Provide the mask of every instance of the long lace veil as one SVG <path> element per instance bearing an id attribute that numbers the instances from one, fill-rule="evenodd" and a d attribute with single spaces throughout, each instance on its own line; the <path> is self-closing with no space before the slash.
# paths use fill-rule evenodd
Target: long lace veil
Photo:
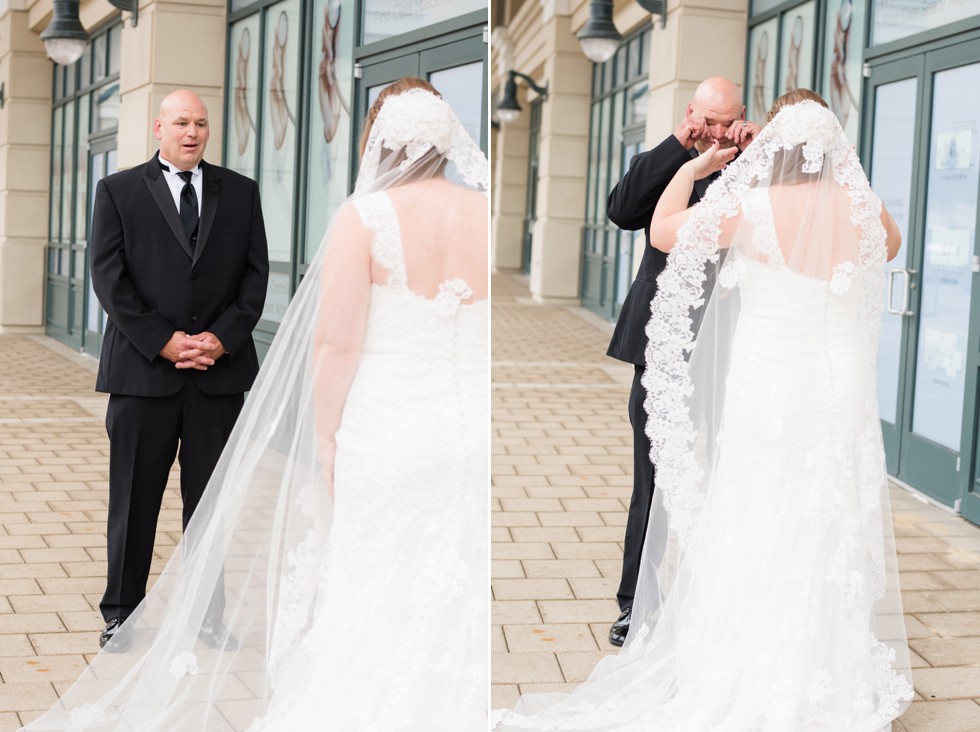
<path id="1" fill-rule="evenodd" d="M 881 730 L 910 703 L 912 692 L 875 388 L 875 369 L 886 245 L 881 206 L 834 114 L 813 101 L 785 106 L 711 187 L 679 231 L 650 310 L 644 384 L 656 482 L 629 635 L 621 654 L 602 659 L 587 682 L 567 696 L 523 696 L 517 710 L 498 715 L 499 729 L 645 730 L 679 732 L 771 730 Z"/>
<path id="2" fill-rule="evenodd" d="M 381 191 L 402 201 L 396 207 L 405 236 L 433 218 L 431 211 L 411 212 L 411 191 L 434 183 L 472 195 L 488 191 L 488 168 L 485 156 L 444 100 L 425 90 L 414 89 L 386 97 L 370 133 L 353 195 L 336 214 L 289 307 L 205 493 L 183 537 L 149 594 L 125 624 L 133 630 L 133 647 L 125 653 L 100 652 L 53 708 L 25 727 L 29 730 L 135 730 L 196 731 L 246 730 L 265 712 L 286 666 L 312 621 L 317 591 L 332 568 L 326 552 L 332 524 L 332 441 L 357 361 L 349 346 L 362 338 L 372 283 L 386 274 L 371 263 L 371 222 L 362 221 L 355 205 L 359 199 Z M 207 648 L 198 640 L 201 627 L 220 615 L 235 639 L 220 650 Z M 408 260 L 409 278 L 425 296 L 427 268 Z M 445 226 L 454 226 L 451 192 L 445 213 Z M 457 245 L 486 249 L 486 238 Z"/>

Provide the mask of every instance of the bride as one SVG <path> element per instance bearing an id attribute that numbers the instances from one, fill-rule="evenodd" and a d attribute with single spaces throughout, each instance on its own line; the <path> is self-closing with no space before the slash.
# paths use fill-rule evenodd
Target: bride
<path id="1" fill-rule="evenodd" d="M 836 118 L 813 91 L 795 90 L 777 100 L 766 127 L 693 209 L 685 210 L 694 181 L 726 166 L 734 154 L 716 145 L 681 168 L 660 199 L 651 224 L 651 243 L 671 253 L 651 309 L 646 374 L 648 429 L 658 475 L 630 634 L 621 653 L 601 660 L 586 683 L 567 695 L 524 696 L 515 710 L 494 713 L 494 730 L 609 730 L 644 732 L 877 732 L 888 729 L 913 698 L 875 390 L 875 360 L 885 261 L 896 255 L 900 240 L 896 226 L 873 192 Z"/>
<path id="2" fill-rule="evenodd" d="M 338 212 L 286 315 L 236 427 L 181 544 L 140 608 L 127 621 L 133 640 L 130 652 L 100 653 L 57 704 L 25 730 L 126 730 L 291 732 L 298 729 L 451 732 L 485 728 L 488 643 L 487 538 L 488 353 L 487 160 L 446 103 L 426 81 L 407 77 L 384 89 L 368 114 L 355 193 Z M 230 634 L 222 649 L 209 649 L 197 641 L 200 628 L 221 604 Z"/>

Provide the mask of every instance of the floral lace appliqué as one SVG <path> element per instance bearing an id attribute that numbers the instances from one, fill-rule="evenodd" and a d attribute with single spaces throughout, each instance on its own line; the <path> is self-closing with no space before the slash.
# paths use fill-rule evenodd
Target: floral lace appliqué
<path id="1" fill-rule="evenodd" d="M 199 669 L 197 656 L 191 651 L 187 650 L 176 655 L 171 662 L 170 673 L 174 678 L 179 679 L 189 675 L 196 675 Z"/>
<path id="2" fill-rule="evenodd" d="M 834 267 L 829 285 L 830 290 L 835 294 L 844 294 L 849 290 L 851 282 L 856 272 L 856 268 L 852 262 L 843 262 Z"/>
<path id="3" fill-rule="evenodd" d="M 70 715 L 71 722 L 75 725 L 80 725 L 81 730 L 89 725 L 94 724 L 106 723 L 105 712 L 100 705 L 92 703 L 87 703 L 71 710 Z"/>
<path id="4" fill-rule="evenodd" d="M 375 234 L 371 246 L 371 254 L 373 259 L 388 271 L 388 287 L 402 289 L 407 287 L 407 279 L 398 218 L 390 198 L 383 192 L 378 192 L 352 200 L 365 226 L 373 230 Z"/>
<path id="5" fill-rule="evenodd" d="M 463 300 L 467 300 L 473 296 L 473 292 L 463 279 L 457 278 L 439 284 L 439 292 L 433 301 L 436 312 L 442 317 L 452 317 L 458 310 Z"/>

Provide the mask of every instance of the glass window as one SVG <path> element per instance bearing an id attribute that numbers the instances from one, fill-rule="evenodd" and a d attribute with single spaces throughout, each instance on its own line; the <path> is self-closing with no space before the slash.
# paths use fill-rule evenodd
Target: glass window
<path id="1" fill-rule="evenodd" d="M 752 0 L 751 5 L 753 15 L 758 15 L 774 8 L 784 2 L 786 0 Z"/>
<path id="2" fill-rule="evenodd" d="M 980 98 L 975 94 L 963 94 L 963 90 L 980 88 L 980 64 L 974 64 L 935 73 L 926 207 L 924 254 L 922 267 L 919 323 L 912 426 L 914 432 L 955 452 L 960 450 L 963 399 L 967 374 L 968 332 L 972 283 L 972 258 L 976 233 L 977 193 L 980 182 L 976 120 L 980 118 Z"/>
<path id="3" fill-rule="evenodd" d="M 62 167 L 63 146 L 62 142 L 64 118 L 64 107 L 59 107 L 54 110 L 53 117 L 52 150 L 52 165 L 50 199 L 50 241 L 55 242 L 61 240 L 61 215 Z"/>
<path id="4" fill-rule="evenodd" d="M 229 63 L 231 72 L 227 132 L 229 138 L 225 157 L 228 167 L 248 177 L 255 178 L 256 166 L 256 122 L 258 114 L 260 15 L 256 14 L 231 25 L 231 56 Z"/>
<path id="5" fill-rule="evenodd" d="M 824 47 L 824 67 L 822 71 L 821 87 L 824 97 L 838 118 L 848 138 L 854 145 L 859 141 L 862 80 L 862 45 L 865 34 L 865 0 L 829 0 L 827 8 Z"/>
<path id="6" fill-rule="evenodd" d="M 362 32 L 362 44 L 368 44 L 418 29 L 474 11 L 485 11 L 488 7 L 488 0 L 362 0 L 361 8 Z"/>
<path id="7" fill-rule="evenodd" d="M 119 73 L 121 64 L 121 37 L 122 25 L 116 25 L 109 29 L 107 34 L 108 44 L 108 75 Z"/>
<path id="8" fill-rule="evenodd" d="M 350 140 L 352 131 L 351 117 L 352 81 L 346 70 L 353 66 L 353 29 L 355 3 L 351 0 L 339 3 L 334 0 L 315 0 L 312 33 L 313 59 L 310 92 L 312 101 L 310 105 L 309 150 L 307 161 L 307 224 L 304 261 L 310 261 L 318 248 L 332 216 L 347 196 L 350 184 L 351 154 Z"/>
<path id="9" fill-rule="evenodd" d="M 300 6 L 299 0 L 286 0 L 268 8 L 266 17 L 264 70 L 266 82 L 263 97 L 264 108 L 260 184 L 271 261 L 286 262 L 291 260 L 295 165 L 296 161 L 298 53 L 301 45 Z"/>
<path id="10" fill-rule="evenodd" d="M 105 78 L 107 74 L 107 34 L 103 33 L 94 38 L 92 42 L 93 64 L 93 82 L 97 82 Z"/>
<path id="11" fill-rule="evenodd" d="M 775 99 L 776 73 L 777 63 L 776 45 L 778 26 L 778 18 L 773 18 L 764 23 L 751 27 L 749 35 L 749 44 L 747 112 L 747 118 L 762 125 L 770 107 Z"/>
<path id="12" fill-rule="evenodd" d="M 897 2 L 893 0 L 872 0 L 872 12 L 871 45 L 877 45 L 900 39 L 976 15 L 978 11 L 977 3 L 969 1 L 955 2 Z"/>
<path id="13" fill-rule="evenodd" d="M 78 104 L 79 108 L 78 117 L 79 133 L 76 155 L 76 163 L 77 173 L 75 183 L 75 233 L 74 238 L 76 242 L 87 240 L 87 220 L 88 167 L 89 149 L 88 135 L 86 132 L 89 128 L 89 95 L 79 97 Z"/>
<path id="14" fill-rule="evenodd" d="M 814 2 L 811 0 L 781 15 L 781 59 L 780 82 L 781 94 L 799 88 L 813 88 L 814 31 Z"/>
<path id="15" fill-rule="evenodd" d="M 118 128 L 120 99 L 119 84 L 114 83 L 98 89 L 92 92 L 94 111 L 93 117 L 92 132 L 98 132 Z"/>
<path id="16" fill-rule="evenodd" d="M 61 206 L 61 242 L 72 242 L 72 226 L 73 222 L 72 209 L 74 186 L 74 172 L 75 168 L 74 143 L 77 124 L 75 117 L 75 101 L 66 103 L 64 110 L 64 142 L 62 172 L 62 182 L 63 190 Z"/>

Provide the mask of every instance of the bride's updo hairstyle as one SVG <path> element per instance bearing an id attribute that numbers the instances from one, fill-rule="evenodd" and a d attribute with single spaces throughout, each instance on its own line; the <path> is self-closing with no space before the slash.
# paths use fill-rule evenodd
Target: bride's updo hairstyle
<path id="1" fill-rule="evenodd" d="M 767 115 L 766 123 L 771 122 L 781 109 L 788 106 L 805 101 L 812 101 L 816 102 L 825 108 L 829 108 L 827 103 L 820 95 L 813 91 L 805 88 L 798 88 L 788 92 L 777 98 Z"/>
<path id="2" fill-rule="evenodd" d="M 803 171 L 804 158 L 802 152 L 803 145 L 801 145 L 789 150 L 780 150 L 775 153 L 773 159 L 773 174 L 785 185 L 793 185 L 809 181 L 814 177 Z M 770 123 L 782 109 L 806 101 L 816 102 L 825 108 L 829 108 L 828 104 L 820 95 L 813 91 L 805 88 L 798 88 L 788 92 L 777 98 L 767 115 L 766 124 Z"/>

